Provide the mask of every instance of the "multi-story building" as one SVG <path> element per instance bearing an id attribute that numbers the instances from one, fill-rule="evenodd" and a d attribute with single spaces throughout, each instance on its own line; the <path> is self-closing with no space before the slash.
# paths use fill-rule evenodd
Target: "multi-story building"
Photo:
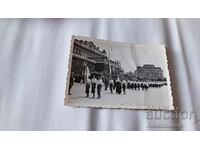
<path id="1" fill-rule="evenodd" d="M 90 73 L 95 72 L 103 73 L 104 72 L 111 74 L 114 73 L 118 74 L 122 74 L 123 72 L 123 70 L 119 61 L 114 61 L 109 59 L 105 50 L 100 50 L 100 48 L 95 45 L 92 41 L 87 41 L 79 40 L 75 39 L 73 45 L 72 61 L 72 65 L 71 72 L 74 72 L 75 80 L 75 81 L 79 82 L 82 78 L 84 80 L 87 68 L 88 66 Z"/>
<path id="2" fill-rule="evenodd" d="M 141 68 L 141 66 L 137 66 L 137 68 L 134 74 L 134 75 L 137 79 L 146 80 L 157 81 L 166 80 L 166 78 L 164 78 L 163 74 L 163 70 L 159 67 L 155 67 L 154 65 L 147 64 L 143 65 Z"/>

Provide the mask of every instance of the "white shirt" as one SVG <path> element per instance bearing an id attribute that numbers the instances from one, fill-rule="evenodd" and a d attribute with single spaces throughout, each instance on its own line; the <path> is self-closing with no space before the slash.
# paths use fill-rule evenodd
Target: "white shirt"
<path id="1" fill-rule="evenodd" d="M 115 82 L 111 79 L 110 81 L 109 79 L 109 83 L 112 84 Z"/>
<path id="2" fill-rule="evenodd" d="M 95 78 L 91 80 L 91 83 L 97 83 L 97 82 L 96 78 Z"/>
<path id="3" fill-rule="evenodd" d="M 87 79 L 86 83 L 89 84 L 91 83 L 91 80 L 89 79 Z"/>
<path id="4" fill-rule="evenodd" d="M 120 83 L 122 82 L 118 79 L 115 81 Z"/>
<path id="5" fill-rule="evenodd" d="M 100 80 L 97 80 L 97 84 L 101 84 L 102 86 L 103 82 L 102 79 L 98 79 Z"/>
<path id="6" fill-rule="evenodd" d="M 126 81 L 124 80 L 123 79 L 122 84 L 126 84 Z"/>

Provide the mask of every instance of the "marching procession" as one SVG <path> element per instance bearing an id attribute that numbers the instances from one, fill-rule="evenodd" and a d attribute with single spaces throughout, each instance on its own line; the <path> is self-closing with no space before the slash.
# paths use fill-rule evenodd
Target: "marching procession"
<path id="1" fill-rule="evenodd" d="M 71 89 L 73 86 L 74 82 L 86 85 L 84 86 L 85 98 L 96 98 L 100 99 L 102 95 L 102 90 L 107 91 L 111 94 L 128 94 L 127 90 L 138 91 L 146 91 L 150 88 L 159 88 L 167 84 L 166 79 L 163 75 L 163 71 L 161 67 L 156 66 L 153 64 L 144 64 L 141 66 L 136 66 L 134 72 L 126 69 L 126 73 L 121 64 L 121 61 L 117 59 L 111 59 L 111 55 L 112 47 L 111 47 L 106 50 L 104 49 L 102 50 L 92 41 L 76 39 L 74 41 L 72 60 L 71 74 L 69 82 L 69 87 L 68 94 L 71 95 Z M 82 90 L 80 94 L 84 93 Z"/>
<path id="2" fill-rule="evenodd" d="M 109 89 L 110 94 L 116 93 L 117 94 L 126 94 L 126 90 L 143 91 L 145 91 L 149 89 L 150 88 L 160 88 L 167 85 L 167 82 L 161 81 L 142 81 L 134 80 L 136 81 L 125 80 L 124 78 L 120 77 L 115 78 L 115 79 L 111 77 L 107 78 L 103 76 L 100 76 L 90 75 L 87 79 L 85 83 L 85 90 L 86 98 L 89 98 L 91 93 L 91 98 L 95 98 L 100 99 L 101 97 L 102 89 L 106 91 Z M 70 91 L 73 85 L 73 74 L 70 78 L 69 89 L 69 93 L 67 94 L 71 95 Z M 80 84 L 82 84 L 81 81 Z"/>

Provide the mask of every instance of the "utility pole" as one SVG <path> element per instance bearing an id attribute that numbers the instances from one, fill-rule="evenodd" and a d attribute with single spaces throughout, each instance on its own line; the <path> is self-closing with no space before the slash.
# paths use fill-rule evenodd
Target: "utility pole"
<path id="1" fill-rule="evenodd" d="M 111 47 L 110 49 L 108 52 L 108 64 L 109 70 L 109 74 L 111 74 L 111 70 L 110 59 L 110 50 L 113 50 L 112 49 Z"/>
<path id="2" fill-rule="evenodd" d="M 84 60 L 84 83 L 86 83 L 87 79 L 87 64 Z"/>

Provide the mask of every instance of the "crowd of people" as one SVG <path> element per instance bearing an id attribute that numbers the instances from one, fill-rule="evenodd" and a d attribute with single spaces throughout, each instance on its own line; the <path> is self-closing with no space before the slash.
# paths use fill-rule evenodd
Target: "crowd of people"
<path id="1" fill-rule="evenodd" d="M 97 98 L 101 98 L 101 93 L 103 85 L 106 88 L 103 90 L 107 91 L 109 89 L 111 94 L 115 91 L 116 94 L 122 94 L 120 93 L 126 94 L 126 89 L 135 90 L 148 90 L 148 88 L 159 88 L 165 85 L 167 85 L 167 83 L 161 82 L 151 82 L 131 81 L 127 81 L 124 79 L 120 79 L 119 77 L 115 80 L 111 78 L 107 79 L 103 79 L 102 77 L 97 77 L 93 76 L 92 79 L 87 78 L 85 89 L 86 97 L 90 97 L 89 96 L 91 90 L 92 96 L 92 98 L 95 98 L 96 94 L 95 94 L 97 90 Z"/>
<path id="2" fill-rule="evenodd" d="M 124 80 L 121 81 L 118 77 L 117 80 L 113 80 L 111 77 L 109 80 L 105 79 L 103 81 L 102 77 L 98 77 L 92 76 L 92 77 L 90 80 L 89 78 L 87 79 L 85 89 L 86 97 L 89 97 L 90 90 L 92 94 L 92 98 L 95 98 L 96 92 L 97 90 L 97 98 L 101 98 L 101 93 L 103 85 L 105 86 L 105 91 L 107 91 L 109 86 L 110 92 L 111 93 L 113 93 L 114 89 L 117 94 L 121 94 L 123 90 L 124 95 L 125 94 L 127 85 L 126 86 L 126 81 Z"/>
<path id="3" fill-rule="evenodd" d="M 92 95 L 92 98 L 96 98 L 96 94 L 98 99 L 102 97 L 101 96 L 103 86 L 106 88 L 103 90 L 107 91 L 109 89 L 111 94 L 115 92 L 117 94 L 122 94 L 120 93 L 126 94 L 126 89 L 135 90 L 147 90 L 150 88 L 159 88 L 167 84 L 166 82 L 146 81 L 129 81 L 124 79 L 120 79 L 118 76 L 116 79 L 111 78 L 113 77 L 107 78 L 105 78 L 101 76 L 90 75 L 92 76 L 88 77 L 85 83 L 85 89 L 86 97 L 90 97 L 90 91 Z M 69 94 L 70 96 L 70 91 L 73 84 L 73 79 L 70 78 L 69 90 Z M 79 83 L 82 84 L 82 82 Z"/>

